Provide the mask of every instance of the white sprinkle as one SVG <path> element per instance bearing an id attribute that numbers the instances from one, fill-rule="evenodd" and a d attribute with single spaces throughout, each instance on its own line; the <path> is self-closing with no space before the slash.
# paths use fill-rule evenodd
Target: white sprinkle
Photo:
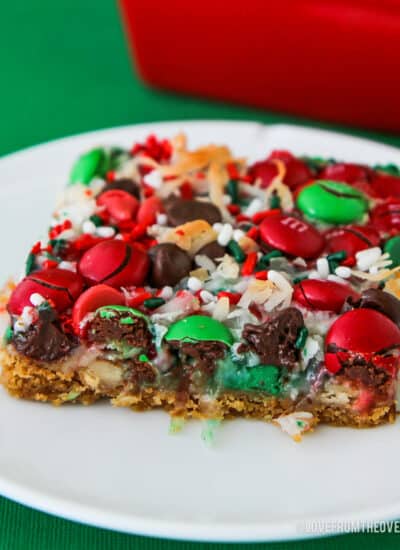
<path id="1" fill-rule="evenodd" d="M 328 277 L 329 273 L 329 264 L 327 259 L 325 258 L 319 258 L 316 263 L 317 270 L 319 274 L 322 279 L 326 279 Z"/>
<path id="2" fill-rule="evenodd" d="M 210 303 L 216 301 L 216 297 L 210 292 L 206 290 L 202 290 L 200 293 L 200 297 L 203 302 L 206 303 Z"/>
<path id="3" fill-rule="evenodd" d="M 213 310 L 212 314 L 213 318 L 219 321 L 222 321 L 226 319 L 229 313 L 230 309 L 230 305 L 229 298 L 227 297 L 223 297 L 219 299 L 218 300 L 214 309 Z"/>
<path id="4" fill-rule="evenodd" d="M 34 310 L 32 307 L 26 306 L 23 309 L 22 313 L 18 318 L 14 324 L 13 328 L 15 333 L 25 332 L 28 327 L 33 323 L 33 314 Z"/>
<path id="5" fill-rule="evenodd" d="M 87 220 L 83 223 L 82 228 L 83 233 L 92 235 L 96 233 L 96 226 L 91 220 Z"/>
<path id="6" fill-rule="evenodd" d="M 158 226 L 159 225 L 163 226 L 167 225 L 167 215 L 162 213 L 158 213 L 156 216 L 156 221 Z"/>
<path id="7" fill-rule="evenodd" d="M 173 295 L 173 290 L 171 286 L 164 286 L 160 293 L 160 297 L 161 297 L 166 300 L 169 300 Z"/>
<path id="8" fill-rule="evenodd" d="M 222 230 L 223 226 L 223 224 L 219 222 L 215 223 L 214 223 L 212 227 L 213 227 L 214 230 L 218 233 Z"/>
<path id="9" fill-rule="evenodd" d="M 309 272 L 308 277 L 310 279 L 321 279 L 321 277 L 318 271 L 317 270 L 313 270 Z M 329 276 L 328 277 L 329 279 Z"/>
<path id="10" fill-rule="evenodd" d="M 115 234 L 115 230 L 113 227 L 107 226 L 103 226 L 96 228 L 96 234 L 100 237 L 104 238 L 113 237 Z"/>
<path id="11" fill-rule="evenodd" d="M 155 189 L 159 189 L 163 183 L 163 179 L 161 174 L 159 170 L 153 169 L 150 173 L 146 174 L 143 178 L 143 180 L 146 184 Z"/>
<path id="12" fill-rule="evenodd" d="M 347 285 L 348 283 L 342 278 L 336 275 L 332 274 L 331 273 L 328 277 L 328 280 L 333 282 L 337 282 L 338 283 Z"/>
<path id="13" fill-rule="evenodd" d="M 250 203 L 246 209 L 244 213 L 246 215 L 250 217 L 251 217 L 258 212 L 263 210 L 265 208 L 264 204 L 262 200 L 258 198 L 254 198 Z"/>
<path id="14" fill-rule="evenodd" d="M 203 286 L 203 284 L 201 280 L 196 277 L 192 277 L 194 276 L 188 278 L 187 285 L 188 289 L 192 291 L 192 292 L 196 292 L 200 290 Z"/>
<path id="15" fill-rule="evenodd" d="M 372 265 L 380 259 L 382 252 L 380 247 L 374 247 L 363 250 L 356 253 L 357 267 L 359 270 L 364 271 L 368 270 Z"/>
<path id="16" fill-rule="evenodd" d="M 239 242 L 241 238 L 245 236 L 245 232 L 243 230 L 239 229 L 235 229 L 233 232 L 233 239 L 237 242 Z"/>
<path id="17" fill-rule="evenodd" d="M 39 293 L 32 293 L 29 299 L 32 305 L 34 306 L 38 306 L 42 304 L 42 303 L 46 301 L 44 297 Z"/>
<path id="18" fill-rule="evenodd" d="M 63 231 L 58 235 L 58 239 L 62 239 L 69 240 L 73 239 L 75 237 L 75 233 L 73 229 L 67 229 Z"/>
<path id="19" fill-rule="evenodd" d="M 352 273 L 351 269 L 349 267 L 345 266 L 340 266 L 335 269 L 335 274 L 339 277 L 346 279 L 351 277 Z"/>
<path id="20" fill-rule="evenodd" d="M 209 273 L 213 273 L 216 269 L 216 265 L 215 264 L 210 258 L 205 255 L 200 255 L 200 254 L 195 256 L 194 260 L 197 266 L 201 268 L 206 269 Z"/>
<path id="21" fill-rule="evenodd" d="M 226 246 L 228 244 L 232 237 L 233 231 L 232 225 L 227 223 L 225 224 L 224 224 L 219 234 L 217 239 L 218 243 L 222 246 Z"/>
<path id="22" fill-rule="evenodd" d="M 223 201 L 224 205 L 228 205 L 230 204 L 232 200 L 230 196 L 231 195 L 224 194 L 223 197 Z"/>

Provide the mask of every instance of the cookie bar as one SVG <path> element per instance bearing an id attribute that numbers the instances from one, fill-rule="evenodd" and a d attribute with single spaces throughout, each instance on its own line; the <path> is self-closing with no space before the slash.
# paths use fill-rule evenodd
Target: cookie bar
<path id="1" fill-rule="evenodd" d="M 73 167 L 68 184 L 56 207 L 46 238 L 33 245 L 27 259 L 25 276 L 3 292 L 2 307 L 10 315 L 1 353 L 3 383 L 12 396 L 54 403 L 91 403 L 101 398 L 137 410 L 163 408 L 173 417 L 175 426 L 188 417 L 201 418 L 213 422 L 240 416 L 272 421 L 297 440 L 319 422 L 345 426 L 366 427 L 395 421 L 400 339 L 400 171 L 393 165 L 371 167 L 328 159 L 297 157 L 286 151 L 276 151 L 254 164 L 233 155 L 227 146 L 210 145 L 189 151 L 184 134 L 169 140 L 151 136 L 127 150 L 115 147 L 98 147 L 82 155 Z"/>

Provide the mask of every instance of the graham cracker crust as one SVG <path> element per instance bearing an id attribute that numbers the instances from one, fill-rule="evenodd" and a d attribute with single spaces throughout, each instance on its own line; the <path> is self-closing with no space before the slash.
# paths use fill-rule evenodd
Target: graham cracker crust
<path id="1" fill-rule="evenodd" d="M 175 392 L 149 387 L 133 391 L 127 391 L 122 388 L 108 391 L 89 387 L 83 383 L 77 370 L 66 373 L 59 370 L 51 370 L 28 358 L 2 349 L 0 353 L 0 360 L 2 367 L 1 381 L 10 395 L 17 398 L 47 402 L 57 406 L 66 403 L 79 403 L 87 405 L 106 397 L 114 406 L 131 408 L 136 411 L 143 411 L 158 408 L 162 409 L 174 416 L 185 418 L 208 418 L 229 419 L 240 417 L 257 419 L 269 422 L 281 415 L 288 414 L 296 410 L 305 410 L 304 406 L 300 408 L 292 401 L 258 393 L 250 394 L 236 391 L 224 392 L 211 401 L 199 396 L 192 396 L 182 403 Z M 360 414 L 348 407 L 315 402 L 307 405 L 306 409 L 313 414 L 317 422 L 337 426 L 364 428 L 395 422 L 396 417 L 395 404 L 377 406 L 366 414 Z"/>

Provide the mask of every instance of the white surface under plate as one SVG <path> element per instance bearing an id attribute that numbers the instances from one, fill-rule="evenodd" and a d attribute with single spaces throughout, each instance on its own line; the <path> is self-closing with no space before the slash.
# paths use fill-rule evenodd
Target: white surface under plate
<path id="1" fill-rule="evenodd" d="M 136 413 L 106 405 L 53 407 L 49 405 L 14 400 L 0 389 L 0 493 L 30 506 L 71 519 L 128 532 L 167 537 L 214 541 L 263 541 L 307 537 L 304 526 L 306 521 L 379 520 L 400 517 L 400 478 L 397 474 L 400 451 L 400 424 L 367 430 L 321 427 L 297 445 L 274 426 L 260 422 L 239 420 L 222 424 L 213 449 L 206 448 L 200 437 L 201 422 L 189 422 L 179 435 L 168 436 L 169 417 L 162 412 Z M 400 152 L 392 147 L 333 133 L 283 125 L 264 126 L 253 123 L 219 122 L 211 121 L 152 124 L 111 129 L 69 138 L 32 148 L 0 159 L 1 242 L 2 258 L 0 273 L 2 279 L 19 270 L 33 241 L 45 231 L 58 189 L 62 188 L 73 160 L 84 150 L 100 144 L 128 145 L 152 132 L 168 137 L 183 129 L 188 135 L 190 146 L 216 142 L 229 144 L 237 155 L 248 155 L 251 160 L 261 158 L 273 148 L 286 148 L 298 153 L 372 163 L 400 162 Z"/>

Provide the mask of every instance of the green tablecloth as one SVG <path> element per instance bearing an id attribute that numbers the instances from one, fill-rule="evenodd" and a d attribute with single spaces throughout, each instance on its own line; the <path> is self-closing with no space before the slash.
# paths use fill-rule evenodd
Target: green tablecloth
<path id="1" fill-rule="evenodd" d="M 0 11 L 1 20 L 0 39 L 0 155 L 40 142 L 93 129 L 139 122 L 175 119 L 212 118 L 249 119 L 270 122 L 312 123 L 291 117 L 263 112 L 241 107 L 231 106 L 157 92 L 146 88 L 133 73 L 126 49 L 116 7 L 111 0 L 60 0 L 56 2 L 48 0 L 27 0 L 23 2 L 3 2 Z M 0 497 L 0 550 L 54 550 L 71 549 L 76 550 L 145 548 L 149 550 L 193 550 L 212 545 L 165 541 L 122 534 L 81 525 L 34 511 Z M 296 548 L 321 549 L 382 547 L 386 549 L 397 548 L 400 541 L 394 534 L 376 535 L 359 534 L 304 542 L 270 544 L 270 548 L 283 549 Z M 355 131 L 353 132 L 400 146 L 400 137 Z M 220 549 L 226 545 L 214 545 Z"/>

